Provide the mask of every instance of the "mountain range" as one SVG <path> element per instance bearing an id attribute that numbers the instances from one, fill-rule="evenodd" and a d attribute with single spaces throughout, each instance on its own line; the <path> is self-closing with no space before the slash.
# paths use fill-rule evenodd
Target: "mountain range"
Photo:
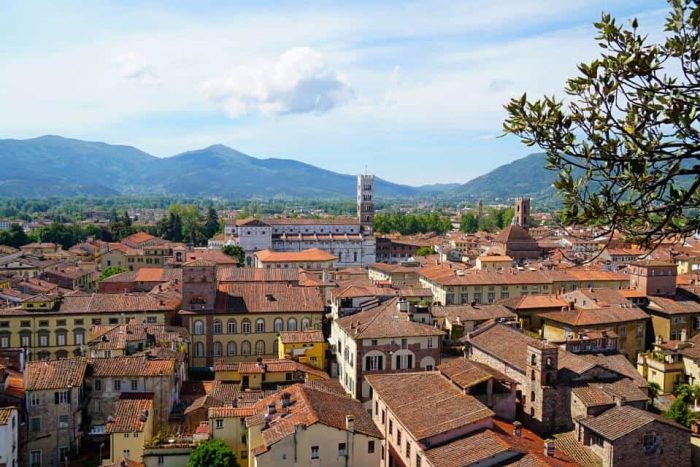
<path id="1" fill-rule="evenodd" d="M 294 160 L 274 158 L 262 159 L 252 157 L 223 145 L 216 145 L 163 158 L 156 157 L 133 147 L 72 139 L 55 136 L 44 136 L 25 140 L 0 139 L 0 197 L 155 195 L 214 196 L 233 198 L 340 198 L 355 197 L 356 176 L 337 173 Z M 393 183 L 380 178 L 376 182 L 377 196 L 389 198 L 406 197 L 482 198 L 488 200 L 547 192 L 555 175 L 544 168 L 544 154 L 534 154 L 500 167 L 489 173 L 464 184 L 437 184 L 415 187 Z"/>

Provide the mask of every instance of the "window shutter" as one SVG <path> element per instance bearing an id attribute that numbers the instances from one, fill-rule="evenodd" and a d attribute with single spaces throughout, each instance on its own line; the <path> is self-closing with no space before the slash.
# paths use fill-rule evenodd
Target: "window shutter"
<path id="1" fill-rule="evenodd" d="M 411 369 L 412 367 L 413 369 L 413 357 L 412 355 L 408 355 L 408 363 L 407 368 Z"/>
<path id="2" fill-rule="evenodd" d="M 54 393 L 54 398 L 56 406 L 58 403 L 59 405 L 59 393 L 57 392 Z"/>
<path id="3" fill-rule="evenodd" d="M 378 356 L 377 367 L 378 370 L 383 370 L 383 356 Z"/>
<path id="4" fill-rule="evenodd" d="M 365 367 L 366 371 L 369 371 L 371 368 L 370 363 L 371 365 L 371 358 L 370 356 L 366 356 L 365 361 Z"/>
<path id="5" fill-rule="evenodd" d="M 70 388 L 67 393 L 67 400 L 69 404 L 71 403 L 71 399 L 72 395 L 71 396 L 72 391 Z"/>

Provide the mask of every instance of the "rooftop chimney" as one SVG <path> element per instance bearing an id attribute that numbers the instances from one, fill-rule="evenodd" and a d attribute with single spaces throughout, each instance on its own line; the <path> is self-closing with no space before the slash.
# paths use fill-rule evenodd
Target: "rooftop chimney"
<path id="1" fill-rule="evenodd" d="M 554 440 L 550 438 L 544 441 L 544 455 L 548 457 L 553 457 L 555 451 Z"/>
<path id="2" fill-rule="evenodd" d="M 404 298 L 399 298 L 397 304 L 397 308 L 399 312 L 408 312 L 409 310 L 409 305 L 408 301 Z"/>
<path id="3" fill-rule="evenodd" d="M 522 436 L 522 423 L 518 421 L 515 421 L 513 424 L 513 436 L 518 437 L 518 438 Z"/>
<path id="4" fill-rule="evenodd" d="M 346 429 L 351 432 L 355 431 L 354 430 L 354 415 L 350 414 L 347 414 L 345 418 L 346 425 Z"/>

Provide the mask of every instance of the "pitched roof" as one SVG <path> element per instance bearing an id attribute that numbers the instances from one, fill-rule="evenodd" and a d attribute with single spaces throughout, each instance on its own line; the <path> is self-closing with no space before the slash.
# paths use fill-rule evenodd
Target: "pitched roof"
<path id="1" fill-rule="evenodd" d="M 498 233 L 494 240 L 496 242 L 502 243 L 517 242 L 534 242 L 534 241 L 525 228 L 516 224 L 510 224 L 505 228 Z"/>
<path id="2" fill-rule="evenodd" d="M 650 302 L 648 308 L 653 311 L 657 311 L 662 313 L 671 315 L 678 314 L 700 314 L 700 302 L 694 300 L 684 295 L 679 295 L 672 297 L 667 297 L 655 296 L 649 297 Z"/>
<path id="3" fill-rule="evenodd" d="M 90 359 L 90 363 L 93 370 L 92 377 L 113 377 L 117 376 L 130 377 L 143 377 L 166 376 L 173 375 L 175 371 L 175 360 L 154 360 L 143 357 L 133 356 L 121 356 L 109 358 L 98 358 Z"/>
<path id="4" fill-rule="evenodd" d="M 426 450 L 425 454 L 430 464 L 434 467 L 443 467 L 466 466 L 476 464 L 480 462 L 505 453 L 511 450 L 511 446 L 503 439 L 490 430 L 484 430 L 484 431 L 452 441 L 437 447 Z"/>
<path id="5" fill-rule="evenodd" d="M 307 330 L 305 331 L 285 331 L 280 333 L 281 342 L 285 344 L 304 343 L 310 343 L 325 342 L 325 339 L 321 330 Z"/>
<path id="6" fill-rule="evenodd" d="M 94 313 L 149 312 L 158 312 L 171 311 L 179 307 L 179 300 L 164 300 L 155 294 L 143 293 L 109 294 L 105 293 L 76 293 L 63 296 L 61 300 L 57 300 L 53 310 L 26 310 L 20 307 L 0 310 L 0 315 L 25 315 L 54 314 L 58 313 L 71 314 Z"/>
<path id="7" fill-rule="evenodd" d="M 624 306 L 614 306 L 591 309 L 578 309 L 562 311 L 541 313 L 539 314 L 544 320 L 567 324 L 576 327 L 619 323 L 633 321 L 645 320 L 649 318 L 649 315 L 636 306 L 631 304 Z"/>
<path id="8" fill-rule="evenodd" d="M 686 427 L 662 417 L 629 405 L 612 407 L 597 417 L 592 417 L 579 420 L 579 423 L 608 440 L 614 441 L 627 435 L 653 422 L 660 422 L 684 431 L 689 431 Z"/>
<path id="9" fill-rule="evenodd" d="M 4 407 L 0 408 L 0 425 L 7 425 L 13 413 L 17 412 L 17 409 L 14 407 Z"/>
<path id="10" fill-rule="evenodd" d="M 546 308 L 560 309 L 568 305 L 568 302 L 556 295 L 523 295 L 525 296 L 514 297 L 502 300 L 499 303 L 511 309 L 516 310 L 541 309 Z"/>
<path id="11" fill-rule="evenodd" d="M 241 267 L 219 267 L 217 273 L 217 279 L 221 282 L 299 282 L 299 270 L 295 268 L 242 268 Z"/>
<path id="12" fill-rule="evenodd" d="M 381 374 L 366 374 L 365 379 L 402 424 L 409 430 L 415 439 L 421 440 L 465 426 L 493 416 L 493 412 L 472 396 L 465 394 L 437 372 L 419 372 L 415 373 Z"/>
<path id="13" fill-rule="evenodd" d="M 115 403 L 113 416 L 112 420 L 107 422 L 104 430 L 108 433 L 123 433 L 142 432 L 145 426 L 148 417 L 153 407 L 153 393 L 126 393 L 121 395 L 119 400 Z"/>
<path id="14" fill-rule="evenodd" d="M 505 362 L 517 369 L 524 372 L 525 371 L 527 356 L 527 346 L 532 345 L 538 348 L 554 347 L 544 342 L 538 340 L 508 326 L 495 323 L 491 325 L 484 325 L 478 330 L 467 335 L 463 340 Z M 508 346 L 503 344 L 508 342 Z"/>
<path id="15" fill-rule="evenodd" d="M 443 317 L 451 321 L 455 321 L 458 317 L 461 322 L 470 321 L 485 321 L 490 319 L 509 318 L 514 318 L 518 316 L 502 305 L 495 304 L 481 305 L 479 304 L 474 306 L 470 305 L 450 305 L 446 306 L 438 305 L 433 306 L 430 313 L 435 317 Z"/>
<path id="16" fill-rule="evenodd" d="M 398 299 L 394 298 L 374 308 L 341 318 L 335 322 L 354 339 L 367 339 L 397 337 L 426 336 L 442 336 L 445 332 L 430 325 L 410 321 L 408 313 L 398 311 L 397 307 Z"/>
<path id="17" fill-rule="evenodd" d="M 255 255 L 260 262 L 321 262 L 334 261 L 338 258 L 324 250 L 317 248 L 306 249 L 308 250 L 296 251 L 273 251 L 268 249 L 256 252 Z"/>
<path id="18" fill-rule="evenodd" d="M 75 387 L 82 385 L 87 368 L 88 363 L 86 359 L 80 358 L 70 358 L 66 359 L 54 360 L 35 362 L 28 362 L 25 367 L 24 376 L 24 391 L 58 389 L 65 389 L 70 386 Z"/>
<path id="19" fill-rule="evenodd" d="M 294 286 L 282 283 L 268 283 L 252 282 L 250 283 L 235 283 L 219 284 L 215 308 L 216 313 L 237 313 L 294 312 L 324 312 L 324 302 L 319 288 Z"/>
<path id="20" fill-rule="evenodd" d="M 501 381 L 513 381 L 512 379 L 489 367 L 480 363 L 460 357 L 446 361 L 437 366 L 439 371 L 454 383 L 463 389 L 465 389 L 489 380 L 494 379 Z"/>

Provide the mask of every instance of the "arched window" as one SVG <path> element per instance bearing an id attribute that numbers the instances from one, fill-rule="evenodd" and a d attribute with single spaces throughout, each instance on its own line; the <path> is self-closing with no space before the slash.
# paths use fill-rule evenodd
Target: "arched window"
<path id="1" fill-rule="evenodd" d="M 217 341 L 218 342 L 214 342 L 213 347 L 214 356 L 219 357 L 223 355 L 223 347 L 222 343 Z"/>
<path id="2" fill-rule="evenodd" d="M 200 342 L 196 342 L 198 343 L 195 343 L 194 351 L 195 357 L 204 357 L 204 344 Z"/>
<path id="3" fill-rule="evenodd" d="M 265 342 L 261 340 L 258 340 L 255 345 L 255 354 L 258 355 L 264 355 L 265 353 Z"/>
<path id="4" fill-rule="evenodd" d="M 287 330 L 290 331 L 296 331 L 297 329 L 297 322 L 295 318 L 289 318 L 287 324 Z"/>
<path id="5" fill-rule="evenodd" d="M 222 334 L 223 326 L 221 320 L 217 319 L 215 320 L 214 321 L 214 334 Z"/>
<path id="6" fill-rule="evenodd" d="M 241 349 L 241 354 L 244 356 L 250 356 L 251 354 L 251 345 L 249 341 L 245 340 L 242 342 Z"/>
<path id="7" fill-rule="evenodd" d="M 552 361 L 553 363 L 552 357 L 547 357 L 546 360 L 546 368 L 548 369 L 552 367 Z"/>
<path id="8" fill-rule="evenodd" d="M 204 334 L 204 325 L 203 321 L 197 319 L 194 323 L 194 334 L 196 335 L 200 335 Z"/>
<path id="9" fill-rule="evenodd" d="M 242 332 L 245 334 L 247 334 L 251 332 L 251 323 L 249 319 L 247 318 L 245 318 L 242 322 Z"/>
<path id="10" fill-rule="evenodd" d="M 273 342 L 273 351 L 272 353 L 277 357 L 279 353 L 279 348 L 278 339 L 275 339 Z"/>
<path id="11" fill-rule="evenodd" d="M 274 330 L 276 333 L 280 333 L 283 332 L 284 328 L 284 324 L 282 319 L 280 318 L 276 318 L 274 321 Z"/>
<path id="12" fill-rule="evenodd" d="M 236 325 L 236 321 L 233 319 L 229 319 L 227 322 L 227 333 L 231 334 L 235 334 L 237 326 Z"/>
<path id="13" fill-rule="evenodd" d="M 264 333 L 265 331 L 265 323 L 264 319 L 260 318 L 256 320 L 256 333 Z"/>
<path id="14" fill-rule="evenodd" d="M 59 359 L 63 359 L 68 358 L 69 354 L 68 351 L 64 350 L 58 350 L 60 351 L 56 351 L 56 358 Z"/>
<path id="15" fill-rule="evenodd" d="M 237 354 L 237 347 L 236 342 L 232 341 L 229 341 L 227 345 L 227 355 L 230 356 L 236 356 Z"/>
<path id="16" fill-rule="evenodd" d="M 309 329 L 311 324 L 309 319 L 307 318 L 303 318 L 301 321 L 301 329 L 303 330 L 307 330 Z"/>

